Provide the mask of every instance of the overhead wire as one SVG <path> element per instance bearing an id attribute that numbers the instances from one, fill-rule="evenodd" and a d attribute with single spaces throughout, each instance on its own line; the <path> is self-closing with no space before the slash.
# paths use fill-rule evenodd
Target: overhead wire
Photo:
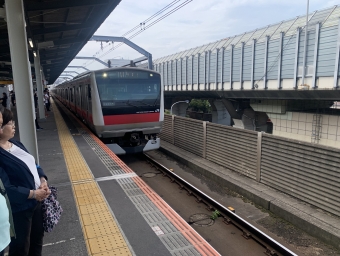
<path id="1" fill-rule="evenodd" d="M 160 10 L 155 13 L 145 20 L 138 25 L 128 31 L 121 36 L 123 37 L 131 33 L 137 29 L 142 28 L 142 25 L 146 23 L 147 22 L 160 14 L 174 5 L 180 1 L 182 0 L 175 0 L 173 1 L 164 7 Z M 90 60 L 88 64 L 86 64 L 87 62 L 86 61 L 84 65 L 86 66 L 91 64 L 95 61 L 92 60 L 91 62 Z M 108 45 L 101 48 L 102 51 L 110 46 L 110 42 Z M 121 45 L 125 43 L 120 43 L 119 42 L 118 47 L 121 46 Z M 95 56 L 100 52 L 97 52 L 97 53 L 92 56 Z M 117 48 L 116 46 L 115 49 Z"/>
<path id="2" fill-rule="evenodd" d="M 129 37 L 128 38 L 129 40 L 135 37 L 147 29 L 151 27 L 157 23 L 164 19 L 168 16 L 177 11 L 189 3 L 193 1 L 194 0 L 186 0 L 181 4 L 176 7 L 163 15 L 156 20 L 155 20 L 151 23 L 148 25 L 143 29 L 137 32 Z M 108 54 L 119 47 L 125 43 L 120 43 L 115 47 L 114 47 L 108 51 L 97 57 L 100 58 Z"/>
<path id="3" fill-rule="evenodd" d="M 140 24 L 145 23 L 149 21 L 163 13 L 165 11 L 172 7 L 176 4 L 182 0 L 176 0 L 174 1 L 173 1 L 163 8 L 138 25 L 124 34 L 122 36 L 127 35 L 131 33 L 137 29 L 137 28 L 141 28 L 141 30 L 140 30 L 129 37 L 126 39 L 131 39 L 138 35 L 147 29 L 151 27 L 168 16 L 177 11 L 189 3 L 193 1 L 194 0 L 186 0 L 181 4 L 172 9 L 148 25 L 143 28 Z M 119 44 L 113 47 L 109 50 L 108 51 L 103 53 L 103 54 L 95 57 L 99 59 L 108 54 L 119 47 L 125 43 L 119 43 Z M 84 65 L 85 67 L 89 65 L 95 61 L 93 60 L 88 63 L 85 62 Z M 109 47 L 107 46 L 102 49 Z"/>
<path id="4" fill-rule="evenodd" d="M 142 25 L 149 21 L 171 7 L 177 3 L 181 1 L 182 0 L 175 0 L 151 16 L 142 22 L 138 25 L 128 31 L 121 36 L 123 37 L 131 33 L 137 29 L 142 28 Z M 109 47 L 109 45 L 102 48 L 102 50 L 108 47 Z"/>
<path id="5" fill-rule="evenodd" d="M 124 36 L 139 28 L 140 28 L 140 24 L 145 23 L 157 16 L 161 13 L 163 12 L 180 1 L 182 0 L 175 0 L 173 1 L 169 4 L 151 16 L 147 19 L 142 22 L 138 25 L 130 30 L 121 36 Z"/>

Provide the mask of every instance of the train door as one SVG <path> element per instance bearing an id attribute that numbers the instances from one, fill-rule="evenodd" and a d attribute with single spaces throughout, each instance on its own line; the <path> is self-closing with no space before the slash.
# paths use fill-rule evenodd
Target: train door
<path id="1" fill-rule="evenodd" d="M 73 90 L 74 100 L 74 110 L 77 115 L 77 111 L 78 113 L 77 108 L 78 110 L 77 106 L 77 100 L 78 102 L 77 93 L 77 86 L 74 86 Z"/>
<path id="2" fill-rule="evenodd" d="M 74 88 L 70 88 L 70 102 L 69 100 L 70 104 L 70 107 L 71 111 L 74 111 Z"/>
<path id="3" fill-rule="evenodd" d="M 86 92 L 87 90 L 86 85 L 82 85 L 81 88 L 81 94 L 82 104 L 81 106 L 82 110 L 82 114 L 83 120 L 86 120 L 87 118 L 87 109 Z"/>
<path id="4" fill-rule="evenodd" d="M 82 98 L 81 89 L 82 85 L 78 85 L 80 86 L 77 89 L 77 98 L 78 114 L 81 118 L 82 116 Z"/>
<path id="5" fill-rule="evenodd" d="M 82 92 L 81 90 L 82 98 L 82 106 L 83 120 L 86 120 L 87 121 L 88 114 L 87 111 L 87 100 L 86 102 L 87 94 L 87 85 L 83 85 L 85 86 L 82 86 Z"/>
<path id="6" fill-rule="evenodd" d="M 69 107 L 69 88 L 66 88 L 66 107 Z"/>
<path id="7" fill-rule="evenodd" d="M 92 113 L 92 102 L 91 89 L 91 85 L 89 84 L 87 84 L 86 89 L 87 87 L 86 94 L 87 110 L 86 109 L 87 113 L 87 117 L 89 121 L 89 123 L 93 124 Z"/>
<path id="8" fill-rule="evenodd" d="M 78 113 L 78 106 L 77 108 L 78 101 L 78 97 L 77 88 L 78 90 L 77 86 L 74 86 L 73 90 L 74 100 L 74 110 L 77 115 Z"/>

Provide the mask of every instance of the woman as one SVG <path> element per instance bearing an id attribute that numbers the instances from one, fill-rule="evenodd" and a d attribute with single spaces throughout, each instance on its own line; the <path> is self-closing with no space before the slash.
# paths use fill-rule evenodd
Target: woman
<path id="1" fill-rule="evenodd" d="M 1 167 L 0 169 L 0 256 L 4 256 L 4 252 L 6 247 L 9 245 L 11 238 L 10 234 L 14 235 L 13 232 L 13 227 L 12 216 L 10 211 L 10 207 L 7 195 L 6 196 L 6 191 L 2 181 L 2 176 L 4 173 Z M 0 133 L 2 133 L 2 127 L 3 121 L 1 111 L 0 113 Z M 9 224 L 11 223 L 12 225 Z"/>
<path id="2" fill-rule="evenodd" d="M 41 200 L 47 198 L 50 193 L 47 184 L 47 178 L 42 169 L 35 164 L 35 160 L 33 156 L 29 154 L 23 144 L 18 141 L 12 140 L 15 133 L 15 124 L 13 120 L 13 113 L 6 108 L 3 113 L 3 117 L 2 134 L 0 134 L 0 166 L 6 174 L 1 176 L 6 189 L 12 209 L 16 238 L 12 238 L 9 248 L 9 256 L 20 255 L 20 256 L 35 255 L 41 255 L 44 231 L 42 224 Z"/>
<path id="3" fill-rule="evenodd" d="M 11 240 L 12 239 L 10 238 L 15 236 L 14 227 L 11 210 L 10 204 L 7 196 L 5 188 L 2 181 L 1 177 L 4 173 L 2 169 L 0 167 L 0 256 L 4 256 L 4 253 L 6 248 L 9 244 Z"/>

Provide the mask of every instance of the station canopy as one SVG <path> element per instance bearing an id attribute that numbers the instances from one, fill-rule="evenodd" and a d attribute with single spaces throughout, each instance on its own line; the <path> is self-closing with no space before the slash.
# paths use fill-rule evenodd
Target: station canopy
<path id="1" fill-rule="evenodd" d="M 122 0 L 23 0 L 24 4 L 26 25 L 27 39 L 33 41 L 33 48 L 31 48 L 28 41 L 29 56 L 30 64 L 34 63 L 33 51 L 39 49 L 41 66 L 45 75 L 46 80 L 50 83 L 54 82 L 87 42 L 103 22 Z M 12 80 L 12 68 L 6 19 L 3 16 L 0 20 L 0 80 Z M 5 0 L 0 0 L 0 6 L 4 6 Z"/>

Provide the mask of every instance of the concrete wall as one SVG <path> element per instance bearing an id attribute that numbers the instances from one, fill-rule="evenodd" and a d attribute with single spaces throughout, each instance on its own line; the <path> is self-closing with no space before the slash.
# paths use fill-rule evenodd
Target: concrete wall
<path id="1" fill-rule="evenodd" d="M 340 148 L 340 116 L 329 115 L 297 112 L 287 112 L 284 114 L 274 114 L 268 113 L 269 117 L 273 123 L 273 135 L 275 135 L 298 140 L 315 143 L 321 145 L 329 146 L 333 147 Z"/>
<path id="2" fill-rule="evenodd" d="M 340 172 L 339 149 L 332 147 L 327 147 L 308 142 L 303 142 L 289 138 L 285 138 L 265 133 L 234 128 L 229 126 L 200 121 L 182 117 L 165 115 L 162 131 L 160 135 L 161 139 L 203 158 L 272 187 L 289 195 L 300 199 L 319 208 L 339 216 L 340 212 L 340 200 L 339 196 L 340 186 L 338 179 Z M 301 130 L 306 129 L 306 125 L 311 119 L 304 113 L 295 113 L 289 112 L 286 119 L 280 119 L 284 123 L 289 122 L 297 126 Z M 324 117 L 323 127 L 334 127 L 335 119 Z"/>

